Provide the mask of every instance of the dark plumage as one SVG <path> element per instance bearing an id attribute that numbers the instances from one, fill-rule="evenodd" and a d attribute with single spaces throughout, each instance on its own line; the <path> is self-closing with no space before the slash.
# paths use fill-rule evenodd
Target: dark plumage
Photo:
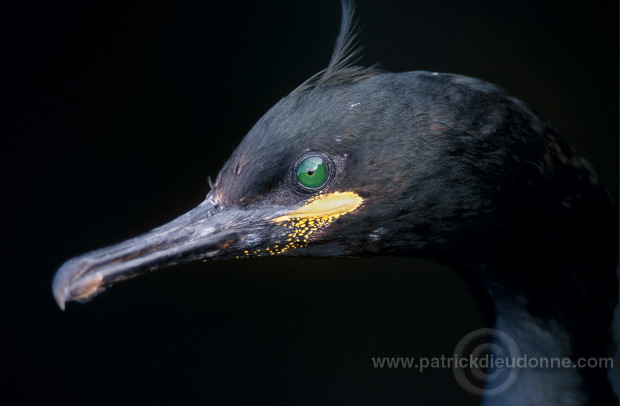
<path id="1" fill-rule="evenodd" d="M 68 261 L 58 272 L 54 281 L 54 294 L 61 308 L 70 300 L 89 298 L 111 283 L 145 271 L 197 259 L 219 259 L 272 254 L 315 257 L 343 257 L 385 254 L 422 256 L 446 263 L 463 275 L 479 298 L 489 323 L 513 336 L 523 352 L 531 356 L 606 357 L 611 344 L 610 328 L 618 299 L 617 251 L 618 239 L 614 209 L 591 168 L 544 120 L 521 101 L 492 84 L 463 76 L 425 72 L 388 73 L 348 65 L 352 58 L 351 7 L 344 2 L 343 24 L 329 68 L 307 81 L 267 112 L 248 134 L 225 165 L 204 202 L 188 214 L 145 235 Z M 604 369 L 573 370 L 527 370 L 511 388 L 488 401 L 500 404 L 599 404 L 617 403 Z M 313 155 L 324 161 L 329 176 L 319 188 L 304 187 L 295 176 L 299 163 Z"/>

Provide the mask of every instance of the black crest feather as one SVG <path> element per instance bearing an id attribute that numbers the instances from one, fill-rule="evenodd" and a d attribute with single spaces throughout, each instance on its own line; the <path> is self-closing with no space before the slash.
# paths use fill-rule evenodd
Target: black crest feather
<path id="1" fill-rule="evenodd" d="M 348 0 L 341 0 L 341 7 L 342 11 L 340 29 L 330 61 L 327 67 L 311 77 L 298 87 L 294 92 L 301 92 L 325 85 L 336 85 L 344 83 L 359 81 L 380 73 L 379 69 L 374 66 L 369 67 L 357 66 L 355 63 L 359 57 L 362 47 L 357 45 L 357 32 L 354 17 L 355 8 L 352 1 Z"/>

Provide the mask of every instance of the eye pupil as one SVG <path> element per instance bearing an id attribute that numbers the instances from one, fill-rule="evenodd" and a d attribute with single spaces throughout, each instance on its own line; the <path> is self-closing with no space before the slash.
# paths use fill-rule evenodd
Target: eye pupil
<path id="1" fill-rule="evenodd" d="M 306 188 L 315 189 L 322 187 L 327 182 L 329 175 L 328 167 L 322 157 L 318 156 L 309 156 L 302 161 L 297 168 L 296 173 L 297 180 L 299 184 Z"/>

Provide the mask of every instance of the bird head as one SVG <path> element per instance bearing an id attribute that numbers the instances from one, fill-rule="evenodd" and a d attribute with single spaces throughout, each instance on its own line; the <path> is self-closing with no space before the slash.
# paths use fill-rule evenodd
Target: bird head
<path id="1" fill-rule="evenodd" d="M 463 76 L 425 72 L 385 73 L 376 69 L 351 66 L 355 54 L 351 4 L 343 2 L 342 26 L 329 67 L 308 80 L 271 108 L 252 128 L 223 167 L 204 202 L 178 219 L 133 239 L 74 258 L 59 268 L 53 283 L 53 294 L 62 309 L 67 301 L 88 299 L 113 283 L 155 269 L 189 261 L 225 259 L 272 255 L 320 257 L 346 257 L 409 252 L 429 256 L 454 255 L 473 259 L 489 253 L 501 238 L 500 228 L 525 226 L 513 216 L 508 222 L 505 211 L 527 211 L 524 192 L 548 192 L 542 174 L 553 173 L 559 164 L 587 174 L 582 164 L 565 144 L 559 144 L 545 123 L 524 104 L 493 85 Z M 575 202 L 557 200 L 559 209 Z"/>

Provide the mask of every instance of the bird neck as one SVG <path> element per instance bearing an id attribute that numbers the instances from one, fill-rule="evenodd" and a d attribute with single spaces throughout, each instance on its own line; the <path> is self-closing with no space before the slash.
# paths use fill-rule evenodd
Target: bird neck
<path id="1" fill-rule="evenodd" d="M 488 392 L 484 399 L 483 405 L 488 406 L 505 405 L 581 405 L 588 404 L 587 397 L 583 390 L 585 380 L 575 368 L 533 368 L 526 365 L 523 367 L 517 366 L 515 371 L 516 377 L 513 383 L 497 393 Z M 569 345 L 568 333 L 557 323 L 553 321 L 543 323 L 523 308 L 510 303 L 499 301 L 496 305 L 497 315 L 494 322 L 494 328 L 507 334 L 517 345 L 519 354 L 509 356 L 517 356 L 526 362 L 530 360 L 571 359 L 571 349 Z M 490 383 L 487 389 L 493 389 L 495 383 Z"/>
<path id="2" fill-rule="evenodd" d="M 513 212 L 508 220 L 494 222 L 501 232 L 489 237 L 482 233 L 457 240 L 450 249 L 456 262 L 452 264 L 470 285 L 479 301 L 487 325 L 505 333 L 515 341 L 522 355 L 528 358 L 563 358 L 576 365 L 582 360 L 610 359 L 612 348 L 612 329 L 617 326 L 618 288 L 618 229 L 614 208 L 603 193 L 590 199 L 583 198 L 579 206 L 562 210 L 562 205 L 538 204 L 539 210 Z M 497 395 L 487 397 L 485 405 L 540 404 L 586 405 L 591 404 L 619 404 L 611 385 L 607 368 L 601 365 L 591 368 L 519 368 L 518 375 L 512 386 Z M 617 358 L 613 366 L 617 370 Z"/>
<path id="3" fill-rule="evenodd" d="M 481 308 L 486 309 L 486 319 L 489 326 L 506 334 L 517 344 L 519 356 L 525 364 L 518 365 L 514 382 L 504 390 L 485 397 L 484 406 L 540 404 L 563 405 L 617 404 L 617 399 L 613 393 L 607 377 L 607 368 L 599 365 L 593 368 L 574 367 L 581 359 L 596 360 L 609 358 L 610 337 L 614 308 L 617 304 L 617 279 L 615 267 L 598 260 L 589 264 L 570 264 L 563 261 L 547 261 L 539 259 L 535 262 L 527 263 L 519 261 L 500 270 L 486 265 L 469 266 L 479 285 L 475 290 L 481 303 Z M 555 360 L 570 363 L 570 367 L 535 367 Z"/>

